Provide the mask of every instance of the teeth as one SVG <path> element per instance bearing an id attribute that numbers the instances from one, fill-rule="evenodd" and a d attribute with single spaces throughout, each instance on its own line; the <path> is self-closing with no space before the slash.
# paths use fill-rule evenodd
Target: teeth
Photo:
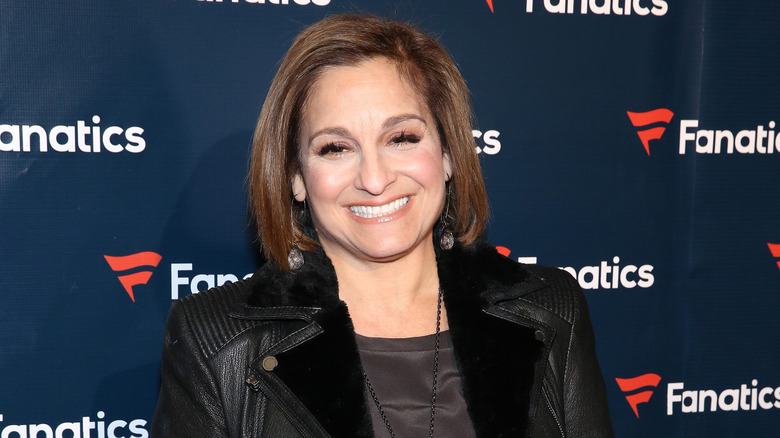
<path id="1" fill-rule="evenodd" d="M 406 197 L 400 198 L 380 206 L 353 206 L 349 207 L 352 213 L 362 218 L 375 218 L 387 215 L 393 213 L 408 203 L 409 198 L 407 195 Z"/>

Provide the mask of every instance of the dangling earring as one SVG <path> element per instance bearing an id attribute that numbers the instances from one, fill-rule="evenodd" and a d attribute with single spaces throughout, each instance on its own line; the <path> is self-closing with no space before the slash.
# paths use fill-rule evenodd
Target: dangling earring
<path id="1" fill-rule="evenodd" d="M 446 203 L 442 218 L 442 230 L 440 238 L 440 246 L 442 250 L 449 250 L 453 248 L 454 244 L 454 236 L 452 231 L 449 227 L 448 220 L 448 214 L 450 199 L 450 185 L 448 182 L 447 187 Z"/>
<path id="2" fill-rule="evenodd" d="M 289 266 L 291 270 L 295 271 L 301 268 L 304 264 L 304 258 L 302 253 L 299 248 L 300 238 L 296 238 L 295 221 L 291 205 L 291 224 L 293 235 L 294 240 L 292 246 L 290 250 L 287 258 Z M 305 207 L 305 199 L 304 201 L 304 209 Z"/>

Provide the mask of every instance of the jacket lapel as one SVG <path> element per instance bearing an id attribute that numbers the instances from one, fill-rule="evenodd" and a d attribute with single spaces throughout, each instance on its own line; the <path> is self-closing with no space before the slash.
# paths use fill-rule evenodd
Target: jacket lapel
<path id="1" fill-rule="evenodd" d="M 465 399 L 477 437 L 486 438 L 526 436 L 532 425 L 528 423 L 536 406 L 548 351 L 543 341 L 545 330 L 533 321 L 504 307 L 504 302 L 517 299 L 544 286 L 542 281 L 517 264 L 496 252 L 495 248 L 484 243 L 479 243 L 473 248 L 456 247 L 440 254 L 439 277 L 443 290 L 455 354 L 460 370 Z"/>
<path id="2" fill-rule="evenodd" d="M 250 366 L 252 372 L 259 380 L 256 386 L 284 410 L 299 429 L 307 430 L 306 435 L 316 437 L 346 437 L 367 438 L 374 437 L 370 414 L 365 396 L 361 365 L 353 328 L 346 306 L 338 297 L 335 273 L 328 259 L 321 253 L 305 253 L 305 266 L 294 274 L 283 272 L 267 263 L 257 274 L 245 309 L 237 311 L 237 316 L 264 319 L 274 319 L 279 331 L 279 341 L 260 353 Z M 272 355 L 276 362 L 271 371 L 267 370 L 262 361 Z"/>

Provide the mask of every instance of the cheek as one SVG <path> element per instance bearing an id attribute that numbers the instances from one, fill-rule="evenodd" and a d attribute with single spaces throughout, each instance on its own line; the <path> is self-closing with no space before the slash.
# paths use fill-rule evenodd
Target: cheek
<path id="1" fill-rule="evenodd" d="M 412 160 L 408 160 L 405 164 L 406 171 L 411 175 L 415 175 L 417 180 L 418 178 L 422 184 L 424 182 L 427 183 L 444 182 L 444 168 L 442 158 L 440 154 L 429 152 L 419 155 Z"/>
<path id="2" fill-rule="evenodd" d="M 338 169 L 327 166 L 318 166 L 314 165 L 303 171 L 306 179 L 307 192 L 310 196 L 312 202 L 336 198 L 342 192 L 349 186 L 350 180 L 349 176 L 350 172 L 346 169 Z"/>

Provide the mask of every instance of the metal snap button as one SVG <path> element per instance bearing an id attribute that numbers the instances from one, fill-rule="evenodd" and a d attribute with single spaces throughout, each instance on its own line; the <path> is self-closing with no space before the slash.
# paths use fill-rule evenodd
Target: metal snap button
<path id="1" fill-rule="evenodd" d="M 546 338 L 545 333 L 540 330 L 536 330 L 535 334 L 535 338 L 537 341 L 544 342 Z"/>
<path id="2" fill-rule="evenodd" d="M 263 359 L 262 364 L 262 368 L 266 371 L 273 371 L 278 364 L 278 360 L 273 356 L 268 356 Z"/>

